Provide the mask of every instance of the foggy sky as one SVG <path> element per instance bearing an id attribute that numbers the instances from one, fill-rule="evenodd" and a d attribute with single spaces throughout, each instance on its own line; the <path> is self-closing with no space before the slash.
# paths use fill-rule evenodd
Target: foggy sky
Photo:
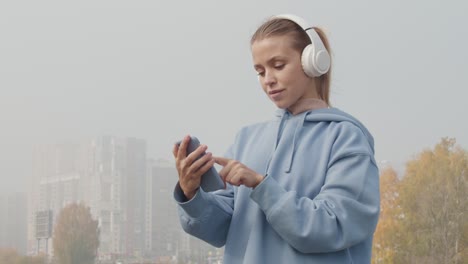
<path id="1" fill-rule="evenodd" d="M 453 137 L 466 149 L 468 145 L 467 99 L 468 69 L 468 3 L 461 1 L 393 1 L 385 3 L 370 1 L 122 1 L 86 1 L 69 2 L 59 1 L 1 1 L 0 7 L 0 192 L 24 191 L 32 166 L 32 150 L 34 145 L 70 141 L 79 141 L 86 137 L 106 135 L 147 139 L 149 157 L 170 159 L 172 144 L 187 134 L 196 135 L 216 155 L 222 155 L 241 126 L 272 118 L 275 107 L 262 92 L 252 65 L 249 44 L 250 35 L 270 15 L 292 13 L 305 17 L 311 24 L 323 27 L 328 34 L 332 48 L 333 70 L 331 100 L 333 105 L 355 116 L 365 124 L 374 136 L 376 144 L 376 158 L 399 166 L 425 148 L 433 147 L 443 137 Z"/>

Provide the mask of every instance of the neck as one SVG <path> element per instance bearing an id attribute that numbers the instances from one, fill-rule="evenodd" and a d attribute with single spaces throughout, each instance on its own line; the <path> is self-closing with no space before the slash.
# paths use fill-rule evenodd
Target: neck
<path id="1" fill-rule="evenodd" d="M 324 101 L 320 99 L 316 98 L 303 98 L 305 99 L 301 99 L 296 103 L 292 106 L 287 109 L 292 115 L 296 115 L 302 113 L 306 111 L 318 109 L 327 108 L 329 107 L 327 103 Z"/>

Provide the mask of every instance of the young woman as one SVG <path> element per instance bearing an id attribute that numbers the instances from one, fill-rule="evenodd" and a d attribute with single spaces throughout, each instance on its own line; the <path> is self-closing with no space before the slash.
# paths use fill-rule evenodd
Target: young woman
<path id="1" fill-rule="evenodd" d="M 373 232 L 377 224 L 379 212 L 379 175 L 374 156 L 373 138 L 366 128 L 355 118 L 336 108 L 331 108 L 329 103 L 330 75 L 330 61 L 328 42 L 321 29 L 309 27 L 303 19 L 288 14 L 271 18 L 258 28 L 251 40 L 251 46 L 254 68 L 258 74 L 260 83 L 267 96 L 278 108 L 276 119 L 242 128 L 238 133 L 234 142 L 224 157 L 214 157 L 209 153 L 196 160 L 207 148 L 204 144 L 188 156 L 185 148 L 191 138 L 185 137 L 180 146 L 174 146 L 173 152 L 180 179 L 173 194 L 178 203 L 181 224 L 185 231 L 217 247 L 225 246 L 224 263 L 370 263 Z M 227 185 L 226 189 L 207 193 L 200 187 L 200 177 L 216 162 L 224 167 L 220 172 Z"/>

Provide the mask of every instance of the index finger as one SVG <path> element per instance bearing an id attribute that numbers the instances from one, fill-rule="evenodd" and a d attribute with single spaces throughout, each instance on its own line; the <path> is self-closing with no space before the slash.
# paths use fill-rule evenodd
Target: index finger
<path id="1" fill-rule="evenodd" d="M 183 139 L 178 149 L 177 157 L 178 159 L 182 159 L 186 157 L 187 155 L 187 146 L 190 140 L 190 136 L 188 135 L 186 135 Z"/>
<path id="2" fill-rule="evenodd" d="M 178 155 L 176 154 L 178 154 L 179 144 L 175 143 L 177 144 L 174 144 L 172 151 L 174 158 L 177 158 Z"/>
<path id="3" fill-rule="evenodd" d="M 215 162 L 216 163 L 224 167 L 228 164 L 230 160 L 226 158 L 222 157 L 213 157 L 213 158 Z M 225 171 L 227 170 L 223 168 L 220 172 L 219 170 L 219 175 L 220 175 L 223 181 L 224 185 L 224 189 L 228 188 L 227 187 L 226 178 L 227 173 Z"/>
<path id="4" fill-rule="evenodd" d="M 215 162 L 220 165 L 224 167 L 229 163 L 230 159 L 222 157 L 214 157 Z"/>

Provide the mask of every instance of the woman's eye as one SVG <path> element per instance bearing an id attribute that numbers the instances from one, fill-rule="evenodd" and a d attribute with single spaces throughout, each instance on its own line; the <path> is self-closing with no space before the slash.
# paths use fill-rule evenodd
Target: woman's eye
<path id="1" fill-rule="evenodd" d="M 279 64 L 274 66 L 276 70 L 277 69 L 281 69 L 284 68 L 285 64 Z"/>
<path id="2" fill-rule="evenodd" d="M 258 77 L 259 76 L 263 76 L 262 77 L 264 76 L 264 72 L 257 72 Z"/>

